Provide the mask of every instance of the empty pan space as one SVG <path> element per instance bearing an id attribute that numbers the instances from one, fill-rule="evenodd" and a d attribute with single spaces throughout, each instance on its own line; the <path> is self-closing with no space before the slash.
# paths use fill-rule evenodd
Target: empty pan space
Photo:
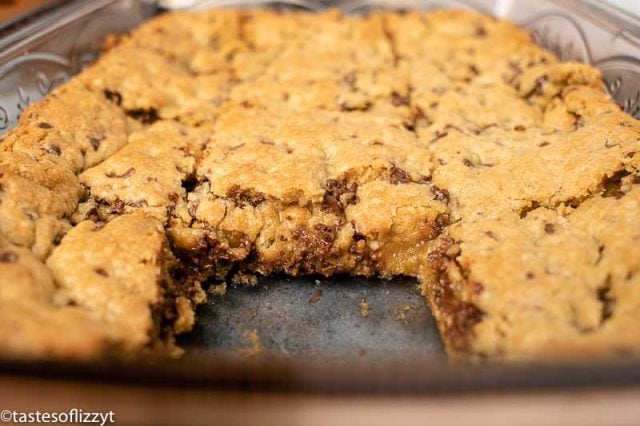
<path id="1" fill-rule="evenodd" d="M 431 355 L 445 355 L 435 322 L 424 299 L 420 294 L 415 280 L 408 278 L 383 279 L 351 277 L 326 277 L 291 278 L 287 277 L 270 277 L 261 279 L 255 287 L 229 286 L 225 295 L 210 294 L 208 301 L 197 310 L 198 320 L 195 330 L 180 338 L 178 343 L 188 351 L 205 351 L 210 354 L 245 357 L 259 357 L 268 356 L 349 361 L 420 357 Z"/>

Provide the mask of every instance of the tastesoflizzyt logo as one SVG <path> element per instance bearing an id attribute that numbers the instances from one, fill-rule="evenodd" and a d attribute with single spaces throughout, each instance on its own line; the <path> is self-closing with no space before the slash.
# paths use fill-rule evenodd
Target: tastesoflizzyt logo
<path id="1" fill-rule="evenodd" d="M 105 412 L 86 412 L 81 409 L 73 408 L 67 411 L 54 412 L 32 411 L 18 411 L 5 409 L 0 412 L 0 422 L 5 423 L 25 424 L 32 423 L 68 423 L 83 424 L 81 423 L 96 424 L 102 426 L 115 423 L 115 415 L 113 411 Z"/>

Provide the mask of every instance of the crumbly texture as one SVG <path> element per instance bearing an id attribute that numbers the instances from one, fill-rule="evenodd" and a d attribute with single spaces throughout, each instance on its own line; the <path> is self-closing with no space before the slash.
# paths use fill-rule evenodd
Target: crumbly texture
<path id="1" fill-rule="evenodd" d="M 171 350 L 173 336 L 193 327 L 195 305 L 205 299 L 199 282 L 253 284 L 258 276 L 275 273 L 416 276 L 436 318 L 449 355 L 466 359 L 555 359 L 562 357 L 630 355 L 640 352 L 640 271 L 640 215 L 640 123 L 626 114 L 605 94 L 598 70 L 583 64 L 562 62 L 533 43 L 530 36 L 510 23 L 467 11 L 379 12 L 356 18 L 331 10 L 319 14 L 225 9 L 164 14 L 114 42 L 100 60 L 22 115 L 20 125 L 0 141 L 0 234 L 8 262 L 0 263 L 0 305 L 2 351 L 12 355 L 87 357 L 112 352 L 139 353 L 153 349 Z M 56 329 L 73 329 L 56 339 Z"/>

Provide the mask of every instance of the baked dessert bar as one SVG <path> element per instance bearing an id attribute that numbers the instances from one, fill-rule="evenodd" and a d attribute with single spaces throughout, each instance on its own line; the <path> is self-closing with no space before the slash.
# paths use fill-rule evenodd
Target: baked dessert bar
<path id="1" fill-rule="evenodd" d="M 196 286 L 189 287 L 175 282 L 176 260 L 170 251 L 162 227 L 158 221 L 148 216 L 138 213 L 118 217 L 108 223 L 83 221 L 69 231 L 44 264 L 28 249 L 3 242 L 0 256 L 1 282 L 0 303 L 0 332 L 5 350 L 25 356 L 95 357 L 105 353 L 124 354 L 134 351 L 149 351 L 156 348 L 169 352 L 180 351 L 173 344 L 173 334 L 192 328 L 193 322 L 193 305 L 203 300 L 203 292 Z"/>
<path id="2" fill-rule="evenodd" d="M 318 13 L 225 9 L 161 15 L 112 43 L 99 61 L 23 113 L 19 126 L 0 141 L 0 285 L 0 347 L 6 355 L 73 358 L 177 351 L 172 337 L 193 327 L 195 306 L 205 299 L 201 286 L 226 280 L 249 286 L 261 275 L 340 274 L 416 277 L 437 320 L 449 355 L 466 359 L 556 359 L 560 357 L 633 355 L 640 351 L 640 254 L 636 248 L 640 237 L 640 123 L 622 111 L 604 91 L 598 70 L 580 63 L 562 63 L 513 24 L 476 13 L 459 11 L 374 12 L 365 16 L 346 16 L 335 10 Z"/>

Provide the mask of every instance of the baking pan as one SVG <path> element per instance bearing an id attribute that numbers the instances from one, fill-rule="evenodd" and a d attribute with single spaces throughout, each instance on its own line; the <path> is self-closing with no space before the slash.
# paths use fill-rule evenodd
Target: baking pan
<path id="1" fill-rule="evenodd" d="M 78 379 L 160 384 L 170 386 L 201 386 L 228 389 L 262 389 L 352 392 L 447 392 L 567 387 L 636 386 L 640 384 L 640 361 L 632 360 L 600 363 L 449 365 L 434 321 L 412 278 L 388 280 L 345 277 L 263 277 L 255 287 L 228 287 L 224 295 L 211 295 L 208 302 L 198 309 L 199 322 L 193 331 L 178 340 L 188 353 L 176 361 L 157 360 L 115 361 L 96 363 L 30 363 L 17 360 L 0 360 L 0 372 L 13 374 L 62 377 Z M 164 1 L 160 4 L 139 0 L 83 0 L 63 3 L 30 18 L 15 21 L 0 29 L 0 133 L 14 127 L 25 106 L 41 97 L 95 59 L 106 34 L 125 32 L 165 8 L 247 7 L 252 6 L 296 8 L 317 11 L 333 5 L 354 14 L 382 8 L 469 8 L 512 20 L 529 30 L 541 45 L 555 52 L 561 59 L 588 62 L 601 69 L 607 89 L 624 110 L 639 118 L 640 114 L 640 21 L 618 9 L 596 1 L 518 0 L 470 0 L 406 1 L 356 0 L 337 2 L 300 0 L 278 1 Z"/>

